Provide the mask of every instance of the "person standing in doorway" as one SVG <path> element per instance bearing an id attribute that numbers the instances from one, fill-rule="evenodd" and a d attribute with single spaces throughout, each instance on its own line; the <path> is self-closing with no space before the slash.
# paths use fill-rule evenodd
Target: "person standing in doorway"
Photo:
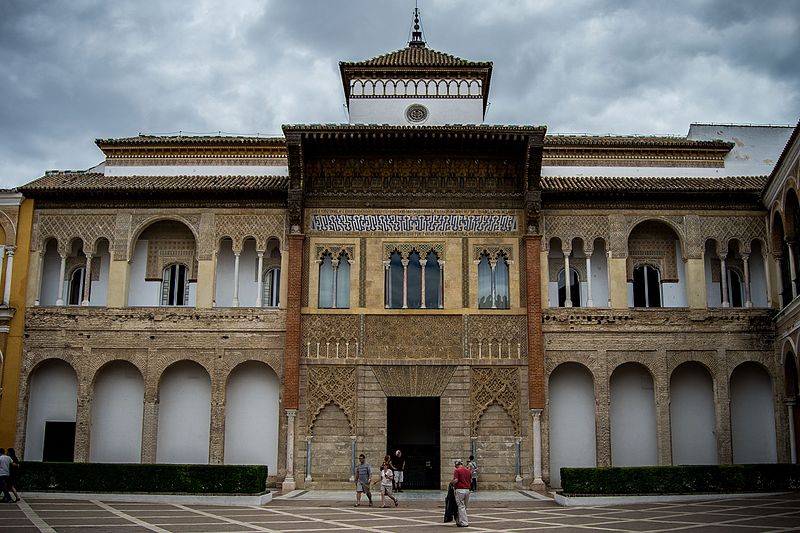
<path id="1" fill-rule="evenodd" d="M 400 449 L 396 450 L 394 458 L 392 460 L 392 468 L 394 476 L 394 485 L 397 492 L 402 492 L 402 486 L 404 479 L 404 474 L 405 458 Z"/>
<path id="2" fill-rule="evenodd" d="M 7 456 L 4 448 L 0 448 L 0 488 L 3 493 L 3 498 L 2 503 L 10 503 L 13 501 L 10 495 L 8 488 L 10 484 L 10 469 L 12 462 L 11 456 Z"/>
<path id="3" fill-rule="evenodd" d="M 470 492 L 477 492 L 477 487 L 478 467 L 473 455 L 469 455 L 469 460 L 467 464 L 467 468 L 471 474 L 471 479 Z"/>
<path id="4" fill-rule="evenodd" d="M 359 454 L 359 463 L 356 467 L 355 475 L 356 483 L 356 501 L 355 506 L 358 507 L 363 493 L 367 496 L 369 503 L 369 507 L 373 506 L 371 491 L 372 475 L 372 469 L 370 464 L 365 462 L 365 454 Z"/>
<path id="5" fill-rule="evenodd" d="M 391 464 L 389 455 L 387 455 L 384 462 L 381 467 L 380 480 L 381 502 L 383 507 L 388 507 L 385 503 L 385 497 L 387 496 L 393 501 L 395 506 L 399 505 L 398 501 L 394 495 L 393 497 L 392 490 L 393 472 L 391 468 Z"/>
<path id="6" fill-rule="evenodd" d="M 455 468 L 450 485 L 455 489 L 455 496 L 458 512 L 456 516 L 456 525 L 459 527 L 467 527 L 469 523 L 466 509 L 468 505 L 471 481 L 471 474 L 469 470 L 465 468 L 462 460 L 458 459 L 454 461 Z"/>

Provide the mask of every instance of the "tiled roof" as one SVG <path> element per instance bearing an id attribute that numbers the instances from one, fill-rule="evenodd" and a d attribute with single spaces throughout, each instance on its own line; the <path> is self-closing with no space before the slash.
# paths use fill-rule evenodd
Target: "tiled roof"
<path id="1" fill-rule="evenodd" d="M 360 66 L 369 67 L 452 67 L 456 66 L 461 67 L 486 68 L 491 67 L 492 62 L 473 62 L 445 53 L 419 46 L 409 46 L 398 50 L 377 56 L 368 60 L 357 62 L 340 62 L 341 67 L 356 67 Z"/>
<path id="2" fill-rule="evenodd" d="M 75 192 L 137 192 L 200 191 L 204 190 L 223 191 L 242 191 L 247 190 L 270 191 L 283 191 L 288 189 L 289 178 L 285 176 L 258 175 L 254 176 L 192 176 L 188 175 L 174 176 L 107 176 L 101 173 L 79 172 L 48 172 L 46 175 L 17 189 L 24 194 L 66 191 Z"/>
<path id="3" fill-rule="evenodd" d="M 546 176 L 541 179 L 542 192 L 612 192 L 616 191 L 625 192 L 695 192 L 750 192 L 759 193 L 767 181 L 767 176 L 750 176 L 717 178 L 699 177 L 603 177 L 581 176 L 574 177 L 554 176 Z"/>
<path id="4" fill-rule="evenodd" d="M 545 149 L 566 146 L 618 147 L 648 147 L 652 146 L 675 147 L 707 147 L 732 148 L 734 143 L 719 140 L 690 140 L 684 137 L 652 136 L 625 136 L 603 135 L 571 135 L 549 134 L 544 139 Z"/>

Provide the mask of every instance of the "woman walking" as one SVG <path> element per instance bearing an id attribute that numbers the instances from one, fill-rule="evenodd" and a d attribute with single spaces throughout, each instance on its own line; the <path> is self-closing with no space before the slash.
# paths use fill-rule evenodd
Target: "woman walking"
<path id="1" fill-rule="evenodd" d="M 393 497 L 392 490 L 393 472 L 390 465 L 390 457 L 387 455 L 381 467 L 380 479 L 381 503 L 383 508 L 388 507 L 385 503 L 385 497 L 387 496 L 393 501 L 395 506 L 399 505 L 398 501 L 394 495 Z"/>

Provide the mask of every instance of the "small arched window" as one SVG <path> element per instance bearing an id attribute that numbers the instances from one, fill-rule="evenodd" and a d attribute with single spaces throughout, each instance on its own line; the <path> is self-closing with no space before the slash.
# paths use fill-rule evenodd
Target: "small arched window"
<path id="1" fill-rule="evenodd" d="M 578 274 L 575 270 L 570 269 L 569 300 L 570 307 L 580 307 L 581 303 L 580 298 L 580 280 Z M 563 269 L 558 276 L 558 307 L 567 307 L 567 292 L 565 271 Z"/>
<path id="2" fill-rule="evenodd" d="M 278 307 L 280 302 L 280 267 L 268 268 L 264 275 L 263 291 L 264 291 L 262 299 L 263 305 L 266 307 Z"/>
<path id="3" fill-rule="evenodd" d="M 743 300 L 744 287 L 742 278 L 736 270 L 728 269 L 728 282 L 729 300 L 731 307 L 743 307 Z"/>
<path id="4" fill-rule="evenodd" d="M 491 260 L 488 253 L 484 252 L 480 257 L 478 264 L 478 307 L 481 309 L 506 309 L 510 308 L 509 294 L 509 268 L 506 256 L 502 253 L 498 254 L 496 260 Z"/>
<path id="5" fill-rule="evenodd" d="M 189 289 L 188 274 L 188 270 L 185 265 L 178 263 L 174 263 L 165 268 L 162 275 L 161 302 L 161 306 L 184 306 L 188 304 L 188 295 Z"/>
<path id="6" fill-rule="evenodd" d="M 333 259 L 331 252 L 326 252 L 320 260 L 319 275 L 319 291 L 318 304 L 319 308 L 349 308 L 350 286 L 350 263 L 349 258 L 346 252 L 341 252 L 337 259 Z"/>
<path id="7" fill-rule="evenodd" d="M 634 269 L 633 283 L 634 303 L 634 307 L 661 307 L 661 291 L 660 274 L 657 268 L 650 265 L 640 265 Z"/>
<path id="8" fill-rule="evenodd" d="M 73 271 L 69 279 L 67 305 L 79 305 L 81 304 L 85 280 L 85 268 L 79 267 Z"/>

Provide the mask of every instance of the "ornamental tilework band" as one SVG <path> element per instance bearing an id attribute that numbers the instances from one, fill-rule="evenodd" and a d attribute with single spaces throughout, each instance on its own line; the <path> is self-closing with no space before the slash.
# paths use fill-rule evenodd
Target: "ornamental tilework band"
<path id="1" fill-rule="evenodd" d="M 311 217 L 311 231 L 330 232 L 410 232 L 455 233 L 465 232 L 496 233 L 515 232 L 518 227 L 517 216 L 512 214 L 485 214 L 481 215 L 469 214 L 382 214 L 316 214 Z"/>

